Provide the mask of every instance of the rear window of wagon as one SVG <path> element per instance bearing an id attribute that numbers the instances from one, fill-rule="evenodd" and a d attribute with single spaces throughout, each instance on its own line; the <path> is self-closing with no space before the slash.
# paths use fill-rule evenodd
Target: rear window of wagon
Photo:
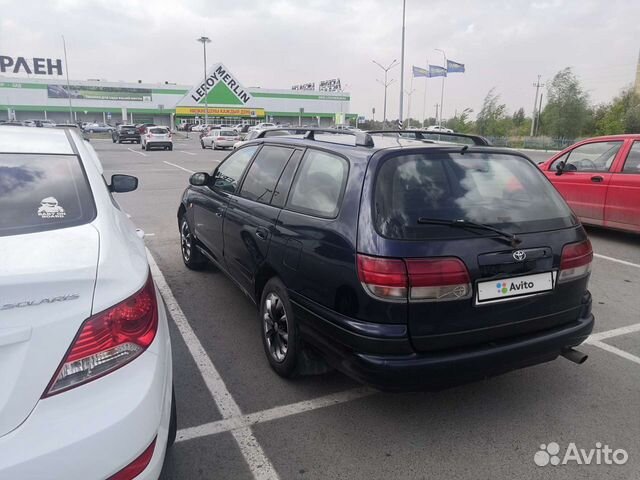
<path id="1" fill-rule="evenodd" d="M 92 193 L 79 158 L 73 155 L 0 154 L 0 236 L 4 236 L 38 232 L 63 228 L 84 224 L 94 220 L 96 213 L 96 209 Z"/>
<path id="2" fill-rule="evenodd" d="M 536 166 L 524 158 L 514 155 L 487 153 L 430 152 L 392 156 L 384 160 L 377 173 L 374 197 L 374 225 L 381 235 L 389 239 L 410 240 L 475 236 L 480 232 L 440 225 L 422 224 L 417 220 L 421 218 L 447 221 L 464 220 L 486 224 L 514 233 L 554 230 L 575 225 L 572 213 L 561 197 Z"/>

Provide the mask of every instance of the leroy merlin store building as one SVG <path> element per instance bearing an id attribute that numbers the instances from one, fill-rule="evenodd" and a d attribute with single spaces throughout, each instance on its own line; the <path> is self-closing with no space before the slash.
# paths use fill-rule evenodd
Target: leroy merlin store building
<path id="1" fill-rule="evenodd" d="M 74 122 L 137 123 L 154 123 L 162 125 L 178 125 L 182 123 L 204 123 L 206 103 L 208 107 L 209 123 L 231 124 L 268 122 L 326 126 L 354 121 L 358 116 L 349 112 L 350 94 L 342 92 L 332 92 L 268 89 L 256 87 L 246 88 L 223 64 L 216 64 L 209 70 L 206 78 L 191 86 L 95 81 L 65 81 L 61 76 L 45 79 L 0 77 L 0 120 L 49 119 L 57 123 L 69 122 L 72 115 Z"/>

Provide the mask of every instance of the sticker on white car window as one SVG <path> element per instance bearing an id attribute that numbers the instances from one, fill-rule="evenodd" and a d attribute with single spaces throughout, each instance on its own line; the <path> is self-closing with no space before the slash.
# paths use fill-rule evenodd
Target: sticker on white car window
<path id="1" fill-rule="evenodd" d="M 37 212 L 40 217 L 44 219 L 55 218 L 64 218 L 66 214 L 64 208 L 60 205 L 55 197 L 48 197 L 41 200 L 41 204 Z"/>

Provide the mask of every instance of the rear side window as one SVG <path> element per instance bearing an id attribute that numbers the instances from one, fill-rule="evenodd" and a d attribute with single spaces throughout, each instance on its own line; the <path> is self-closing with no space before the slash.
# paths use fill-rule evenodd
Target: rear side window
<path id="1" fill-rule="evenodd" d="M 635 141 L 628 155 L 623 168 L 623 173 L 631 173 L 640 174 L 640 142 Z"/>
<path id="2" fill-rule="evenodd" d="M 150 128 L 149 131 L 153 134 L 167 134 L 168 132 L 168 130 L 163 128 Z"/>
<path id="3" fill-rule="evenodd" d="M 234 136 L 236 135 L 234 131 L 227 130 L 224 130 L 220 131 L 219 135 L 224 136 Z"/>
<path id="4" fill-rule="evenodd" d="M 250 168 L 245 178 L 240 195 L 245 198 L 267 204 L 270 203 L 278 180 L 286 164 L 294 150 L 275 146 L 264 146 L 260 151 Z"/>
<path id="5" fill-rule="evenodd" d="M 228 157 L 224 161 L 215 171 L 214 182 L 215 187 L 232 194 L 236 193 L 238 183 L 242 176 L 248 164 L 259 146 L 250 146 L 236 151 Z"/>
<path id="6" fill-rule="evenodd" d="M 335 218 L 338 213 L 344 188 L 348 175 L 348 164 L 344 158 L 318 150 L 308 149 L 303 159 L 293 184 L 287 203 L 287 208 L 291 210 L 325 218 Z"/>
<path id="7" fill-rule="evenodd" d="M 534 165 L 522 157 L 501 154 L 471 153 L 466 154 L 438 152 L 434 153 L 394 156 L 384 161 L 376 177 L 373 211 L 375 228 L 383 236 L 393 239 L 419 239 L 470 236 L 474 234 L 463 229 L 437 225 L 419 224 L 419 218 L 450 221 L 463 220 L 486 224 L 513 232 L 541 231 L 568 227 L 574 224 L 571 212 L 557 192 Z"/>
<path id="8" fill-rule="evenodd" d="M 0 236 L 23 234 L 57 229 L 84 224 L 92 221 L 96 214 L 95 206 L 89 185 L 78 158 L 71 155 L 36 155 L 0 154 Z"/>

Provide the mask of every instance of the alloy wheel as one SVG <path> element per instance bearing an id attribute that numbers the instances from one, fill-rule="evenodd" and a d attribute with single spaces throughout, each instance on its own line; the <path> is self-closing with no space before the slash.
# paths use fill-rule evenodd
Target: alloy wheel
<path id="1" fill-rule="evenodd" d="M 184 219 L 180 230 L 181 242 L 181 249 L 184 260 L 187 262 L 190 260 L 192 252 L 192 236 L 186 219 Z"/>
<path id="2" fill-rule="evenodd" d="M 263 318 L 263 329 L 269 352 L 272 357 L 276 362 L 280 363 L 284 361 L 286 357 L 288 349 L 288 335 L 289 331 L 286 311 L 283 303 L 279 296 L 274 292 L 270 292 L 265 299 Z"/>

